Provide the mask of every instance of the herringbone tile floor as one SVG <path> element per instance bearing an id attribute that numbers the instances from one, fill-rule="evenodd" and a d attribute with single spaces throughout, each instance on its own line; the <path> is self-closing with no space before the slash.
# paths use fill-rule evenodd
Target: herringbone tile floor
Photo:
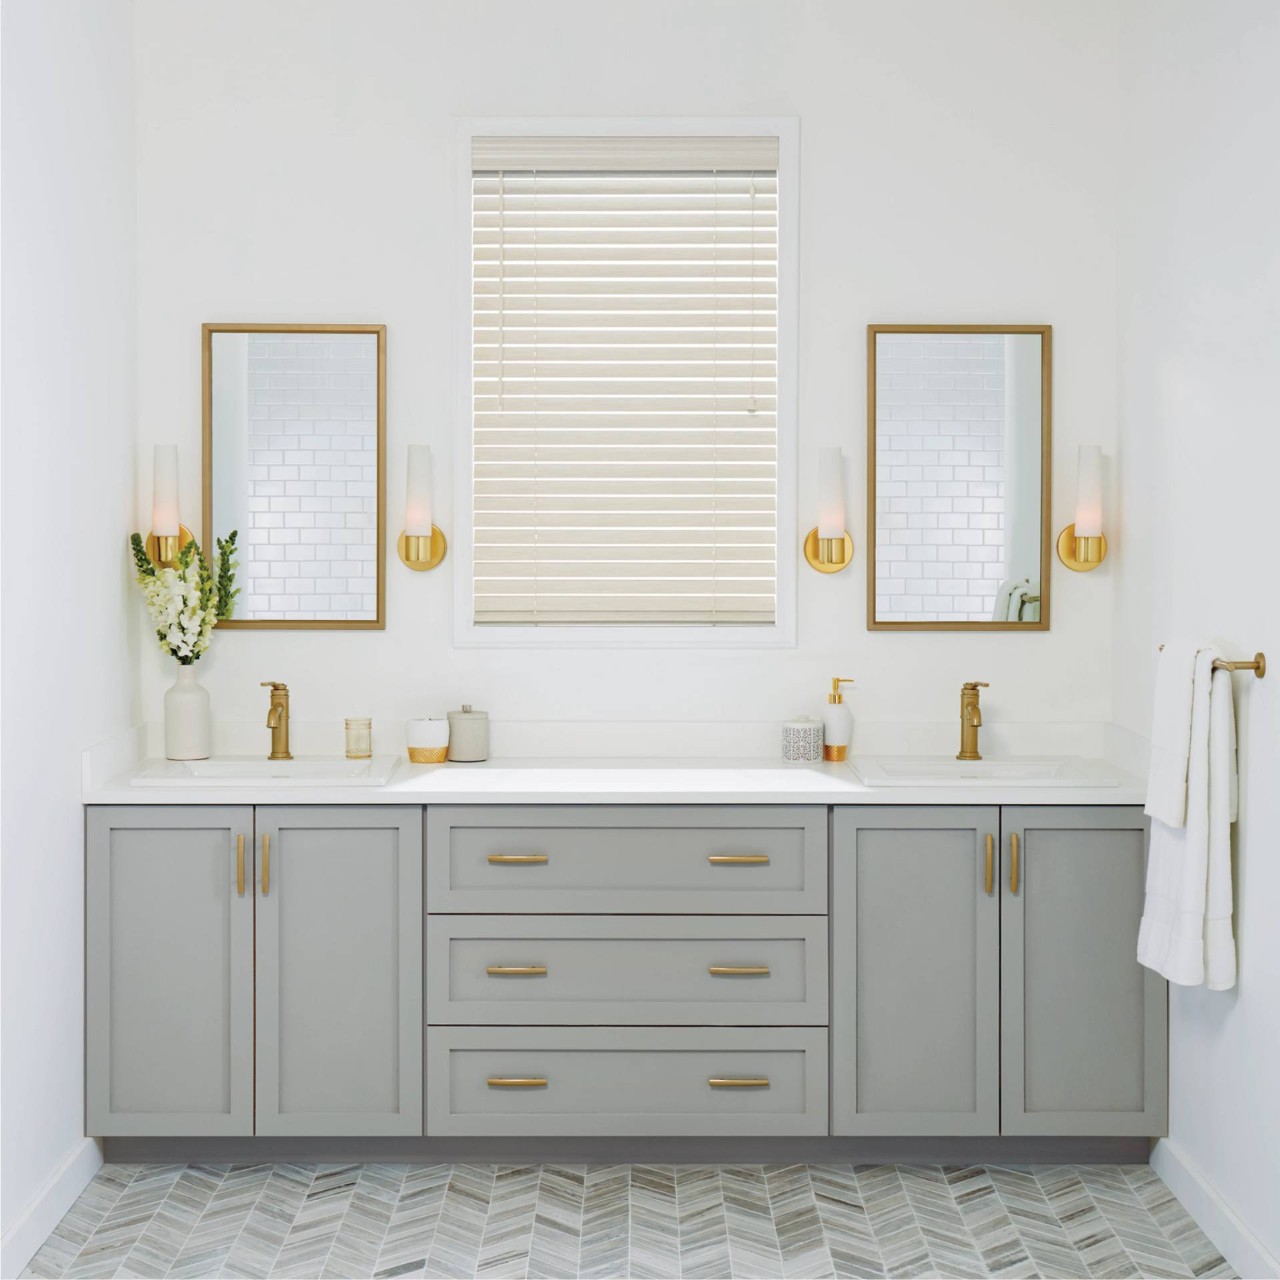
<path id="1" fill-rule="evenodd" d="M 32 1277 L 552 1277 L 981 1277 L 1230 1277 L 1230 1268 L 1156 1175 L 1147 1166 L 973 1167 L 811 1165 L 776 1166 L 548 1165 L 362 1165 L 107 1165 L 101 1170 L 23 1274 Z"/>

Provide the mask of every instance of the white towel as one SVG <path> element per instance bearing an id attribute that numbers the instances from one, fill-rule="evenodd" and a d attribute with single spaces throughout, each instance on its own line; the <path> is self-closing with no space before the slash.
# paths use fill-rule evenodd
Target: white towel
<path id="1" fill-rule="evenodd" d="M 1191 641 L 1173 640 L 1166 644 L 1158 662 L 1151 744 L 1151 757 L 1145 813 L 1171 827 L 1182 828 L 1186 819 L 1189 750 L 1192 720 L 1192 688 L 1199 647 Z"/>
<path id="2" fill-rule="evenodd" d="M 1227 989 L 1235 983 L 1235 953 L 1231 921 L 1231 825 L 1236 813 L 1236 756 L 1230 673 L 1211 670 L 1218 651 L 1206 648 L 1195 657 L 1184 826 L 1175 828 L 1156 818 L 1152 823 L 1144 915 L 1140 926 L 1137 960 L 1179 985 L 1208 985 L 1214 989 Z"/>

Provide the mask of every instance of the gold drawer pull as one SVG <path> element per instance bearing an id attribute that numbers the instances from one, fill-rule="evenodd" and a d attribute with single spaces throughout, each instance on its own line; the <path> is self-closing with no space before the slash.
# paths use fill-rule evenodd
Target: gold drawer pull
<path id="1" fill-rule="evenodd" d="M 708 855 L 708 862 L 714 865 L 761 865 L 770 863 L 770 855 L 756 854 L 744 854 L 740 855 Z"/>
<path id="2" fill-rule="evenodd" d="M 237 892 L 239 896 L 244 896 L 245 892 L 245 838 L 244 834 L 237 834 Z"/>
<path id="3" fill-rule="evenodd" d="M 985 893 L 989 896 L 993 894 L 994 865 L 994 837 L 991 833 L 985 836 L 985 876 L 984 881 Z"/>
<path id="4" fill-rule="evenodd" d="M 512 864 L 523 865 L 535 865 L 546 864 L 549 860 L 548 855 L 542 854 L 529 854 L 525 855 L 511 854 L 490 854 L 487 858 L 488 863 L 508 865 Z"/>
<path id="5" fill-rule="evenodd" d="M 526 1088 L 545 1087 L 549 1084 L 547 1078 L 541 1077 L 488 1077 L 486 1083 L 491 1087 L 514 1088 Z"/>
<path id="6" fill-rule="evenodd" d="M 1019 837 L 1016 832 L 1011 834 L 1011 860 L 1010 883 L 1010 892 L 1014 895 L 1018 894 L 1020 878 L 1020 858 Z"/>
<path id="7" fill-rule="evenodd" d="M 545 976 L 548 971 L 545 965 L 507 966 L 494 965 L 486 967 L 486 973 L 491 976 Z"/>
<path id="8" fill-rule="evenodd" d="M 770 976 L 770 968 L 766 966 L 723 966 L 713 965 L 708 968 L 709 974 L 715 976 Z"/>
<path id="9" fill-rule="evenodd" d="M 745 1077 L 729 1078 L 713 1077 L 708 1080 L 708 1085 L 713 1088 L 761 1088 L 768 1087 L 771 1081 L 766 1077 Z"/>
<path id="10" fill-rule="evenodd" d="M 264 833 L 262 837 L 262 845 L 263 861 L 261 886 L 263 895 L 268 896 L 270 887 L 270 834 Z"/>

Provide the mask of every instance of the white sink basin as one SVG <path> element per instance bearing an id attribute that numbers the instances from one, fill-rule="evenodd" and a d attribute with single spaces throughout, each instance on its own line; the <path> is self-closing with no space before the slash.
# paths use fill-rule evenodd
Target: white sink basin
<path id="1" fill-rule="evenodd" d="M 1048 787 L 1115 786 L 1118 778 L 1100 762 L 1073 757 L 994 759 L 963 761 L 948 757 L 855 757 L 851 763 L 861 780 L 871 786 L 906 786 L 979 787 L 984 785 Z"/>
<path id="2" fill-rule="evenodd" d="M 362 760 L 327 757 L 300 757 L 284 761 L 273 761 L 258 757 L 218 757 L 196 761 L 165 761 L 146 768 L 131 780 L 134 787 L 216 787 L 220 786 L 305 787 L 384 786 L 398 767 L 398 756 L 384 755 Z"/>

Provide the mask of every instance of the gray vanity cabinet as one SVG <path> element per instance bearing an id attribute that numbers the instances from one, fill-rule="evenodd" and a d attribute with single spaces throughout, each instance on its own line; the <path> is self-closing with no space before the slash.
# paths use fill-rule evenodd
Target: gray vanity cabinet
<path id="1" fill-rule="evenodd" d="M 287 806 L 257 808 L 256 1133 L 308 1135 L 416 1135 L 422 1133 L 422 820 L 419 808 Z"/>
<path id="2" fill-rule="evenodd" d="M 87 810 L 86 899 L 86 1127 L 91 1135 L 247 1135 L 253 1133 L 253 810 L 246 806 L 122 806 Z"/>
<path id="3" fill-rule="evenodd" d="M 1147 826 L 1141 810 L 1134 807 L 1027 807 L 1003 808 L 1001 936 L 1002 1002 L 1002 1132 L 1010 1134 L 1152 1136 L 1166 1132 L 1167 1054 L 1167 985 L 1158 975 L 1136 963 L 1135 949 L 1144 896 Z"/>
<path id="4" fill-rule="evenodd" d="M 87 819 L 87 1132 L 95 1136 L 314 1135 L 419 1135 L 422 1131 L 422 810 L 418 807 L 330 806 L 154 806 L 91 807 Z"/>
<path id="5" fill-rule="evenodd" d="M 838 807 L 834 816 L 832 890 L 832 1133 L 839 1135 L 986 1135 L 999 1133 L 999 904 L 997 876 L 999 811 L 995 806 L 951 807 Z M 987 874 L 988 843 L 991 849 L 991 873 Z"/>

